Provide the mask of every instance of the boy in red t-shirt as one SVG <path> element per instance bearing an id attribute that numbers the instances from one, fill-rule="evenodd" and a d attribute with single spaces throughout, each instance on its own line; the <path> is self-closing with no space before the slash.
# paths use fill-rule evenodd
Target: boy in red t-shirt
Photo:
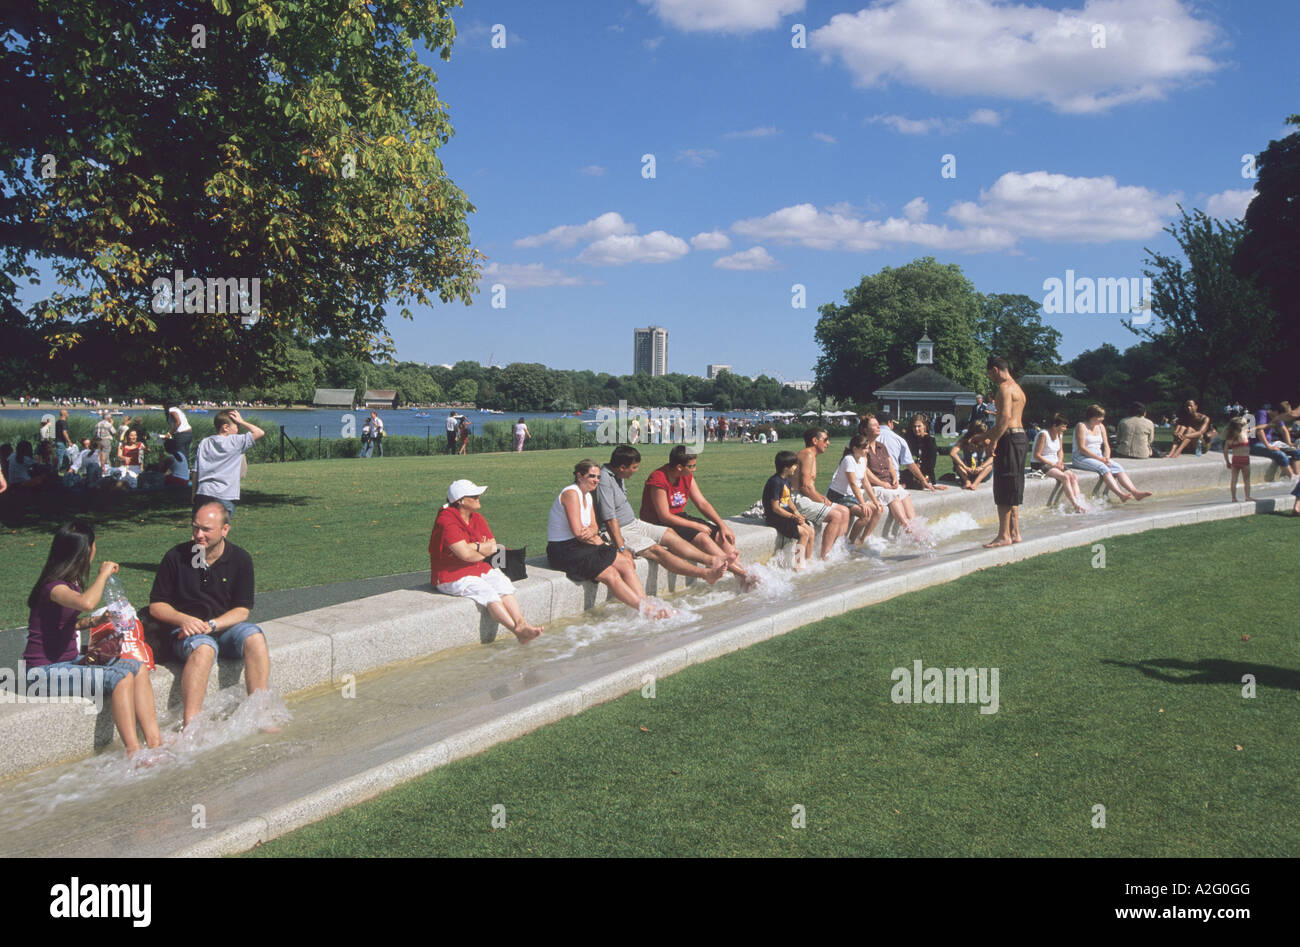
<path id="1" fill-rule="evenodd" d="M 481 512 L 481 495 L 488 489 L 463 478 L 452 483 L 448 489 L 447 502 L 436 518 L 429 544 L 432 584 L 442 593 L 470 598 L 487 609 L 494 619 L 512 631 L 521 643 L 537 637 L 544 629 L 525 621 L 517 601 L 513 584 L 500 570 L 492 566 L 489 561 L 498 546 Z"/>
<path id="2" fill-rule="evenodd" d="M 698 456 L 690 452 L 686 445 L 680 443 L 672 449 L 668 464 L 652 472 L 645 481 L 639 519 L 667 527 L 708 554 L 726 558 L 728 570 L 737 576 L 746 588 L 751 588 L 755 581 L 740 562 L 734 533 L 706 499 L 694 479 Z M 683 513 L 689 499 L 709 520 L 703 520 Z"/>

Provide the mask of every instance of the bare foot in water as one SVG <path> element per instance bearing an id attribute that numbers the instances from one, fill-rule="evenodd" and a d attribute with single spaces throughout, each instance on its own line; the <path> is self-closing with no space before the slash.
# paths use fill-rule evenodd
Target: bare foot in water
<path id="1" fill-rule="evenodd" d="M 729 562 L 724 558 L 718 558 L 706 571 L 704 576 L 705 582 L 711 586 L 717 583 L 726 572 Z"/>
<path id="2" fill-rule="evenodd" d="M 639 608 L 640 613 L 644 616 L 656 620 L 660 620 L 673 617 L 677 614 L 676 610 L 662 603 L 646 598 L 641 601 Z"/>
<path id="3" fill-rule="evenodd" d="M 999 536 L 994 541 L 984 544 L 983 548 L 994 548 L 1011 545 L 1013 540 Z"/>
<path id="4" fill-rule="evenodd" d="M 759 579 L 754 575 L 749 573 L 745 573 L 737 577 L 740 579 L 743 590 L 748 591 L 753 590 L 759 583 Z"/>
<path id="5" fill-rule="evenodd" d="M 533 625 L 525 623 L 520 623 L 513 631 L 519 643 L 526 643 L 538 637 L 544 631 L 543 627 Z"/>
<path id="6" fill-rule="evenodd" d="M 1135 491 L 1132 495 L 1135 500 L 1140 501 L 1152 495 L 1152 492 L 1146 491 Z"/>

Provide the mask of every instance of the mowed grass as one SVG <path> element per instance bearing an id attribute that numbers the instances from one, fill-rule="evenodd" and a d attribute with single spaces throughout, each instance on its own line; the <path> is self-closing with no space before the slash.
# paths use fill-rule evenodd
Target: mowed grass
<path id="1" fill-rule="evenodd" d="M 1293 802 L 1300 765 L 1296 749 L 1300 656 L 1293 619 L 1300 597 L 1279 569 L 1294 559 L 1297 525 L 1284 516 L 1260 516 L 1107 539 L 1105 568 L 1093 568 L 1094 552 L 1086 547 L 1008 565 L 807 627 L 658 681 L 653 700 L 637 692 L 426 775 L 375 800 L 259 847 L 256 856 L 833 856 L 1294 856 L 1300 853 L 1300 814 Z M 1000 711 L 984 716 L 974 704 L 893 704 L 891 671 L 919 659 L 928 667 L 998 667 Z M 1264 613 L 1250 607 L 1254 594 L 1244 577 L 1275 576 Z M 1255 676 L 1257 696 L 1243 697 L 1243 675 Z"/>
<path id="2" fill-rule="evenodd" d="M 428 537 L 450 481 L 464 476 L 489 487 L 482 509 L 497 538 L 510 547 L 527 547 L 530 555 L 544 553 L 547 515 L 557 493 L 572 480 L 572 466 L 584 458 L 607 462 L 610 447 L 455 456 L 349 459 L 249 465 L 230 539 L 253 554 L 258 591 L 287 589 L 358 578 L 428 570 Z M 136 602 L 146 601 L 158 565 L 166 549 L 189 538 L 190 507 L 187 491 L 124 493 L 72 501 L 80 506 L 20 510 L 10 507 L 0 534 L 0 628 L 25 627 L 29 615 L 24 602 L 47 557 L 53 532 L 73 514 L 87 518 L 96 528 L 98 555 L 120 563 L 127 594 Z M 778 445 L 708 444 L 700 457 L 699 480 L 707 496 L 724 517 L 741 512 L 759 499 L 777 450 L 803 446 L 789 441 Z M 629 485 L 629 498 L 638 506 L 645 475 L 667 461 L 669 446 L 646 446 L 640 472 Z M 842 448 L 833 443 L 819 481 L 826 483 Z"/>

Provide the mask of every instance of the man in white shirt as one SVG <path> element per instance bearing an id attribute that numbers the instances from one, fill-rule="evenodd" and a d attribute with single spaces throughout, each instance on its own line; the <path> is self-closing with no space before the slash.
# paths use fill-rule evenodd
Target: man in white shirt
<path id="1" fill-rule="evenodd" d="M 937 488 L 924 475 L 915 460 L 905 439 L 896 433 L 888 424 L 877 421 L 879 432 L 878 439 L 886 449 L 901 474 L 904 469 L 910 470 L 917 482 L 922 483 L 927 491 L 933 491 Z M 859 425 L 859 433 L 867 434 L 868 421 L 875 419 L 869 414 Z M 910 498 L 907 502 L 909 516 L 915 515 L 911 508 Z"/>
<path id="2" fill-rule="evenodd" d="M 262 429 L 245 421 L 236 409 L 219 411 L 213 420 L 218 434 L 206 438 L 200 442 L 196 459 L 193 502 L 196 511 L 205 504 L 215 501 L 226 509 L 228 516 L 233 516 L 235 503 L 240 499 L 240 479 L 243 463 L 243 456 L 265 433 Z M 247 429 L 245 433 L 238 433 L 239 426 Z"/>

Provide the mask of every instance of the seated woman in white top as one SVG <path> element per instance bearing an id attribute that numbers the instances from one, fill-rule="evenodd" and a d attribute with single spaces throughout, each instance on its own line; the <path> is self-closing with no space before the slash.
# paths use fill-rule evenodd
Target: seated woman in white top
<path id="1" fill-rule="evenodd" d="M 636 573 L 634 561 L 630 556 L 622 555 L 602 538 L 593 510 L 592 496 L 601 476 L 600 466 L 592 460 L 582 460 L 574 468 L 574 482 L 559 493 L 550 510 L 547 531 L 547 556 L 551 567 L 564 572 L 575 581 L 590 580 L 605 584 L 615 598 L 651 618 L 667 618 L 675 614 L 675 610 L 651 605 Z"/>
<path id="2" fill-rule="evenodd" d="M 864 435 L 858 434 L 851 439 L 833 476 L 826 495 L 827 499 L 848 507 L 854 520 L 848 535 L 848 541 L 860 546 L 873 531 L 885 511 L 885 506 L 877 499 L 874 490 L 863 491 L 862 486 L 867 471 L 866 451 L 870 440 Z"/>
<path id="3" fill-rule="evenodd" d="M 1085 420 L 1076 426 L 1073 445 L 1072 466 L 1079 469 L 1089 470 L 1102 476 L 1108 488 L 1118 496 L 1122 502 L 1132 499 L 1140 500 L 1150 496 L 1150 492 L 1138 490 L 1120 465 L 1112 462 L 1108 436 L 1104 423 L 1105 411 L 1101 406 L 1093 404 L 1085 411 Z"/>
<path id="4" fill-rule="evenodd" d="M 1031 463 L 1032 468 L 1061 483 L 1076 512 L 1088 512 L 1080 494 L 1077 476 L 1073 471 L 1065 468 L 1062 443 L 1063 433 L 1068 425 L 1067 419 L 1058 413 L 1054 415 L 1048 427 L 1039 432 L 1034 442 Z"/>

